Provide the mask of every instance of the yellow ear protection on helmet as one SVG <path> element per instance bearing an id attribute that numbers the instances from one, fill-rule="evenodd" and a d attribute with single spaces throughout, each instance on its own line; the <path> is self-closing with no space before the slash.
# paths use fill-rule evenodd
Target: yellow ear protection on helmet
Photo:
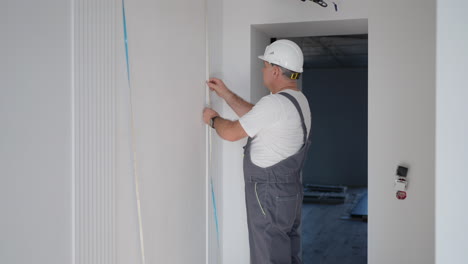
<path id="1" fill-rule="evenodd" d="M 301 73 L 292 73 L 290 77 L 290 79 L 295 80 L 297 80 L 299 78 L 300 74 Z"/>

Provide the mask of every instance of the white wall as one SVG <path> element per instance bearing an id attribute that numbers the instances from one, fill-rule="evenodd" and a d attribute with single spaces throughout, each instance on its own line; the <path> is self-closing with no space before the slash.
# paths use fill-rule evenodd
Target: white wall
<path id="1" fill-rule="evenodd" d="M 0 73 L 1 86 L 0 107 L 0 212 L 0 263 L 31 264 L 57 264 L 70 263 L 72 255 L 71 182 L 72 137 L 71 104 L 71 12 L 70 1 L 47 0 L 43 1 L 19 0 L 2 2 L 0 13 L 0 31 L 2 35 L 0 45 L 1 68 Z"/>
<path id="2" fill-rule="evenodd" d="M 437 150 L 436 165 L 437 180 L 436 185 L 436 263 L 440 264 L 449 263 L 458 264 L 467 263 L 466 248 L 468 241 L 466 229 L 468 214 L 466 207 L 467 202 L 466 193 L 468 165 L 468 124 L 467 120 L 468 110 L 467 100 L 468 96 L 468 86 L 466 80 L 466 70 L 468 66 L 468 38 L 466 10 L 468 10 L 468 5 L 466 1 L 437 1 L 438 6 L 437 13 L 437 115 L 436 146 Z"/>
<path id="3" fill-rule="evenodd" d="M 250 61 L 250 67 L 252 70 L 252 72 L 257 72 L 261 73 L 264 66 L 263 63 L 259 63 L 259 60 L 257 56 L 263 54 L 265 51 L 265 47 L 270 44 L 272 35 L 270 36 L 262 31 L 257 29 L 254 25 L 251 28 L 251 51 L 252 55 Z M 250 77 L 250 102 L 258 102 L 263 96 L 267 95 L 271 92 L 264 87 L 263 80 L 263 74 L 252 74 Z M 252 54 L 258 54 L 256 57 Z"/>
<path id="4" fill-rule="evenodd" d="M 72 126 L 72 80 L 72 55 L 77 59 L 82 53 L 72 53 L 73 13 L 72 1 L 23 1 L 7 1 L 6 7 L 1 9 L 2 54 L 1 75 L 0 120 L 2 124 L 0 156 L 0 209 L 2 213 L 0 220 L 0 263 L 41 263 L 54 264 L 73 263 L 74 257 L 72 178 Z M 205 233 L 206 212 L 205 163 L 205 126 L 201 120 L 205 91 L 205 11 L 204 0 L 179 2 L 129 1 L 128 12 L 130 51 L 134 98 L 139 173 L 141 181 L 142 206 L 147 263 L 204 263 L 206 258 Z M 116 83 L 118 87 L 117 150 L 116 222 L 117 260 L 121 263 L 139 263 L 139 255 L 133 182 L 130 172 L 129 128 L 123 43 L 120 9 L 116 9 L 117 16 L 115 29 L 120 34 L 116 41 L 118 55 Z M 96 81 L 92 67 L 98 65 L 92 59 L 94 47 L 84 45 L 82 50 L 88 60 L 82 65 L 87 75 L 82 80 Z M 78 229 L 96 244 L 86 245 L 91 255 L 95 245 L 111 250 L 113 245 L 103 245 L 92 229 Z M 83 22 L 92 34 L 105 33 L 91 30 L 106 19 Z M 99 11 L 85 4 L 80 12 L 92 12 L 90 17 L 94 18 Z M 77 33 L 75 41 L 95 41 L 88 36 Z M 93 180 L 102 176 L 97 166 L 93 168 Z M 85 256 L 94 263 L 101 254 Z M 89 104 L 94 107 L 99 98 Z M 93 116 L 83 122 L 93 122 Z M 95 155 L 108 155 L 101 153 L 91 153 Z M 92 196 L 88 204 L 93 205 Z M 92 162 L 93 155 L 87 155 Z M 97 189 L 89 191 L 96 194 Z"/>
<path id="5" fill-rule="evenodd" d="M 205 252 L 206 191 L 205 184 L 205 126 L 201 117 L 205 99 L 205 8 L 203 0 L 189 1 L 126 1 L 129 50 L 135 119 L 135 134 L 137 154 L 137 170 L 140 180 L 141 207 L 143 223 L 146 263 L 205 263 Z M 118 156 L 118 175 L 117 186 L 119 196 L 117 218 L 118 237 L 117 248 L 119 263 L 139 263 L 138 231 L 136 217 L 136 207 L 133 180 L 129 167 L 132 154 L 129 146 L 128 97 L 126 82 L 125 64 L 122 34 L 118 40 L 122 45 L 119 49 L 119 105 Z"/>
<path id="6" fill-rule="evenodd" d="M 420 1 L 405 2 L 404 6 L 386 1 L 372 1 L 369 20 L 369 176 L 369 239 L 368 243 L 369 263 L 434 263 L 435 241 L 435 82 L 435 40 L 436 32 L 435 1 Z M 408 178 L 409 182 L 408 197 L 405 201 L 400 201 L 395 198 L 395 193 L 392 189 L 396 168 L 400 164 L 409 166 Z"/>

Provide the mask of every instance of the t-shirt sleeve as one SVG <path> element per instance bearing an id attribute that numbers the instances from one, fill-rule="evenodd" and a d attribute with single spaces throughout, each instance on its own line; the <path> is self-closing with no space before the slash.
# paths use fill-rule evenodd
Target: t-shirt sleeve
<path id="1" fill-rule="evenodd" d="M 280 118 L 281 110 L 282 109 L 279 100 L 272 95 L 264 97 L 247 113 L 239 119 L 241 125 L 249 137 L 253 137 L 264 128 L 271 126 L 277 122 Z"/>

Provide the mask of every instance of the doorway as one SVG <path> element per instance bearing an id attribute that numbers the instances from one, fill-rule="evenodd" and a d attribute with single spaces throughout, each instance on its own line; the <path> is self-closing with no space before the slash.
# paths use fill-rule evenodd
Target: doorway
<path id="1" fill-rule="evenodd" d="M 303 181 L 306 195 L 303 207 L 303 256 L 304 264 L 321 263 L 331 264 L 335 263 L 362 264 L 367 263 L 367 125 L 367 73 L 367 56 L 368 52 L 367 19 L 363 27 L 363 21 L 349 21 L 311 22 L 300 23 L 260 25 L 252 26 L 251 35 L 251 50 L 253 55 L 263 53 L 264 47 L 276 39 L 288 39 L 297 43 L 303 50 L 305 58 L 304 71 L 299 85 L 309 101 L 312 114 L 312 144 L 303 171 Z M 253 104 L 269 92 L 262 86 L 262 80 L 258 78 L 261 66 L 252 54 L 251 72 L 251 99 Z"/>
<path id="2" fill-rule="evenodd" d="M 304 71 L 302 75 L 302 90 L 308 99 L 312 114 L 312 127 L 311 131 L 312 143 L 303 170 L 304 197 L 303 212 L 303 253 L 304 263 L 351 264 L 367 264 L 367 184 L 368 110 L 367 64 L 368 50 L 368 34 L 355 35 L 322 36 L 291 38 L 303 48 L 305 60 Z"/>

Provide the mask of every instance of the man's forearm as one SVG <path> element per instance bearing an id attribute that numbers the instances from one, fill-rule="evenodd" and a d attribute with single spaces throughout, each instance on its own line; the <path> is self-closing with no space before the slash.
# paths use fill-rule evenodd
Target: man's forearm
<path id="1" fill-rule="evenodd" d="M 252 109 L 254 105 L 246 101 L 231 91 L 229 89 L 224 96 L 223 94 L 223 98 L 239 117 L 241 117 Z"/>

